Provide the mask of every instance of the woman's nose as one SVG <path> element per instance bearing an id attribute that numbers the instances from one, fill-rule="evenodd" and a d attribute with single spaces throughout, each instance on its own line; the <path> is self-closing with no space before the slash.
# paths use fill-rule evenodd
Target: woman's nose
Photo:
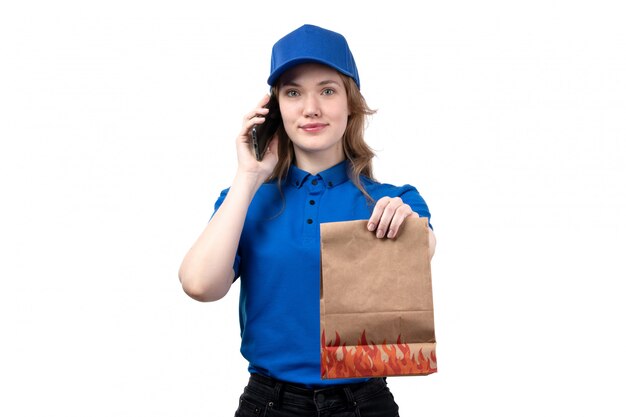
<path id="1" fill-rule="evenodd" d="M 312 95 L 306 97 L 304 105 L 304 115 L 307 117 L 318 117 L 321 113 L 318 98 Z"/>

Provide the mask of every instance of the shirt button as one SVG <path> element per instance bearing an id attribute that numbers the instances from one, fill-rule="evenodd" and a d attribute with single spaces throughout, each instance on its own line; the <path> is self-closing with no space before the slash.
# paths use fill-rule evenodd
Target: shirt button
<path id="1" fill-rule="evenodd" d="M 332 187 L 333 185 L 332 181 L 329 181 L 328 184 L 329 187 Z"/>
<path id="2" fill-rule="evenodd" d="M 315 201 L 314 200 L 310 200 L 309 203 L 310 205 L 314 205 L 315 203 Z"/>
<path id="3" fill-rule="evenodd" d="M 297 179 L 295 182 L 296 186 L 300 185 L 299 184 L 299 182 Z"/>
<path id="4" fill-rule="evenodd" d="M 309 218 L 308 220 L 307 218 L 307 223 L 310 224 L 314 223 L 313 222 L 313 220 Z"/>
<path id="5" fill-rule="evenodd" d="M 319 182 L 315 179 L 311 181 L 312 185 L 317 185 L 318 183 Z"/>

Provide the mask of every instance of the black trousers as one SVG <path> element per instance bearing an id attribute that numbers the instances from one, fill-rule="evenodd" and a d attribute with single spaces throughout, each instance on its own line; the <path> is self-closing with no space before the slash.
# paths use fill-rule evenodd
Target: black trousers
<path id="1" fill-rule="evenodd" d="M 239 406 L 234 417 L 399 417 L 397 404 L 388 388 L 385 379 L 375 378 L 362 383 L 348 384 L 318 389 L 309 389 L 299 385 L 287 383 L 253 373 L 240 398 Z"/>

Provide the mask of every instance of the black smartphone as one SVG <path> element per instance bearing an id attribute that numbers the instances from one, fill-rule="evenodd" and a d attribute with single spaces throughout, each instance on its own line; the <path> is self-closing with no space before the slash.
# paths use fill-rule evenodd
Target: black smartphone
<path id="1" fill-rule="evenodd" d="M 268 103 L 264 107 L 268 108 L 269 110 L 263 123 L 253 126 L 251 130 L 251 141 L 256 158 L 258 161 L 262 160 L 271 139 L 276 132 L 282 121 L 278 103 L 276 96 L 272 94 Z"/>

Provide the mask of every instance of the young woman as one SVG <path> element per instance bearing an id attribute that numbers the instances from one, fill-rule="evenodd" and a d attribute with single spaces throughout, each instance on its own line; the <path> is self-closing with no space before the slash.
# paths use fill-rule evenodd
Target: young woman
<path id="1" fill-rule="evenodd" d="M 273 47 L 269 85 L 278 100 L 282 123 L 260 162 L 251 150 L 250 133 L 252 127 L 265 122 L 269 97 L 265 97 L 245 117 L 236 141 L 238 169 L 230 187 L 222 192 L 216 203 L 213 217 L 181 263 L 179 277 L 185 292 L 198 301 L 213 301 L 224 297 L 235 279 L 241 279 L 240 301 L 241 353 L 249 362 L 250 379 L 235 416 L 366 416 L 398 417 L 398 407 L 384 379 L 321 380 L 320 375 L 320 336 L 319 319 L 320 223 L 369 218 L 368 229 L 380 239 L 394 238 L 407 217 L 414 216 L 430 217 L 427 205 L 414 187 L 407 185 L 399 187 L 374 181 L 372 173 L 373 153 L 363 140 L 365 118 L 373 113 L 360 93 L 360 82 L 355 62 L 343 35 L 316 26 L 304 25 L 279 40 Z M 431 257 L 434 252 L 435 239 L 431 232 Z"/>

